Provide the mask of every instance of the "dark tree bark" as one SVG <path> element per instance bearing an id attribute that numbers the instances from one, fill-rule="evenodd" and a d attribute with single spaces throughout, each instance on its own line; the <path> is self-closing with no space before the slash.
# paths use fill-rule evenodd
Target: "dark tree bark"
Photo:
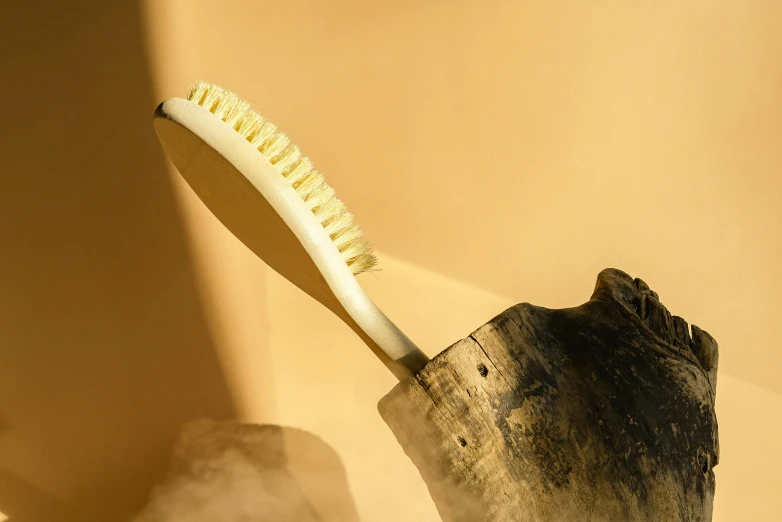
<path id="1" fill-rule="evenodd" d="M 716 481 L 712 470 L 720 458 L 714 408 L 718 351 L 712 336 L 693 325 L 691 335 L 684 319 L 670 315 L 653 291 L 642 281 L 613 268 L 600 272 L 592 298 L 580 307 L 552 310 L 524 303 L 512 307 L 434 358 L 419 374 L 398 384 L 378 405 L 380 413 L 422 475 L 444 521 L 710 521 Z"/>

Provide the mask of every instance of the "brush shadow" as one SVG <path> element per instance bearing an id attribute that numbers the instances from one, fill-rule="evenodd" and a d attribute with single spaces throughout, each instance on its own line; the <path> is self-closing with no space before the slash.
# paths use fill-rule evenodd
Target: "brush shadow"
<path id="1" fill-rule="evenodd" d="M 231 419 L 235 410 L 198 298 L 190 256 L 160 147 L 154 135 L 151 118 L 155 103 L 144 55 L 138 6 L 133 3 L 90 0 L 63 4 L 15 3 L 6 7 L 0 41 L 4 122 L 0 144 L 0 405 L 5 422 L 1 434 L 0 510 L 13 521 L 66 521 L 75 512 L 80 520 L 122 521 L 145 504 L 149 490 L 165 473 L 170 449 L 184 422 L 204 415 Z"/>

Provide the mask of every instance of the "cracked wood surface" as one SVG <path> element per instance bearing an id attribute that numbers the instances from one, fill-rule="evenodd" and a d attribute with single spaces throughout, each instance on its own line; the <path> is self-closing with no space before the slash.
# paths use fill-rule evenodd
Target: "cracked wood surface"
<path id="1" fill-rule="evenodd" d="M 710 335 L 693 324 L 691 335 L 685 320 L 670 314 L 647 284 L 613 268 L 600 272 L 592 299 L 579 307 L 554 310 L 523 303 L 510 308 L 434 358 L 420 373 L 400 383 L 378 403 L 379 412 L 423 477 L 443 521 L 679 521 L 710 521 L 716 481 L 712 470 L 720 458 L 714 409 L 718 355 L 717 344 Z"/>

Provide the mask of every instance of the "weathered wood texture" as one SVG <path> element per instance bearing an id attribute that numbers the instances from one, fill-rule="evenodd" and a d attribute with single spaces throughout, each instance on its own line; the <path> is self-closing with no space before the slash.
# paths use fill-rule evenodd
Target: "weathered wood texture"
<path id="1" fill-rule="evenodd" d="M 380 413 L 422 475 L 444 521 L 702 521 L 711 520 L 715 480 L 713 469 L 720 457 L 714 409 L 718 347 L 711 335 L 693 325 L 691 336 L 686 321 L 668 313 L 652 290 L 642 281 L 613 268 L 600 272 L 591 301 L 574 308 L 552 310 L 524 303 L 512 307 L 437 356 L 417 375 L 399 383 L 378 405 Z"/>

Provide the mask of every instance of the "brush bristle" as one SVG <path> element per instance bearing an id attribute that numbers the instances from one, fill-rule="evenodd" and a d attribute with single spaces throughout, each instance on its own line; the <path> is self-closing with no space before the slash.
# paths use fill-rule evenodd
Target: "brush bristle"
<path id="1" fill-rule="evenodd" d="M 297 147 L 272 123 L 251 108 L 249 103 L 239 98 L 236 94 L 211 83 L 200 81 L 191 86 L 187 98 L 204 107 L 231 126 L 269 160 L 290 184 L 320 222 L 354 275 L 375 269 L 377 259 L 370 244 L 362 238 L 362 233 L 343 203 L 336 197 L 334 189 L 327 185 L 322 174 L 314 169 L 310 160 L 302 155 Z"/>

